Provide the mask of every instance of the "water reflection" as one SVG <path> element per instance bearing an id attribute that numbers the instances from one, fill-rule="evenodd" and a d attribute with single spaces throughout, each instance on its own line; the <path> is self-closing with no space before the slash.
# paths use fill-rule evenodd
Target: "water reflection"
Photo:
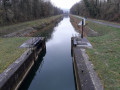
<path id="1" fill-rule="evenodd" d="M 69 14 L 64 14 L 64 18 L 68 18 L 69 16 Z"/>
<path id="2" fill-rule="evenodd" d="M 44 63 L 43 57 L 44 57 L 46 53 L 46 49 L 44 49 L 40 55 L 38 60 L 32 68 L 26 78 L 23 82 L 20 88 L 18 89 L 21 90 L 27 90 L 29 87 L 32 81 L 33 80 L 35 75 L 36 75 L 36 71 L 39 70 L 38 72 L 40 72 L 42 67 Z"/>
<path id="3" fill-rule="evenodd" d="M 38 30 L 39 31 L 31 36 L 36 37 L 38 36 L 39 37 L 46 37 L 46 39 L 47 41 L 52 38 L 52 33 L 54 33 L 54 28 L 58 26 L 59 25 L 61 20 L 63 20 L 63 16 L 62 19 L 61 17 L 59 21 L 58 19 L 58 21 L 53 23 L 42 29 Z"/>
<path id="4" fill-rule="evenodd" d="M 43 63 L 39 62 L 35 67 L 37 68 L 33 70 L 32 71 L 29 75 L 21 88 L 23 90 L 29 89 L 30 90 L 76 90 L 74 78 L 73 66 L 72 62 L 71 51 L 71 38 L 73 34 L 77 34 L 77 33 L 74 29 L 70 22 L 70 20 L 69 18 L 65 18 L 57 25 L 59 26 L 54 27 L 52 33 L 50 31 L 50 37 L 46 43 L 46 55 L 39 58 L 42 58 L 37 61 L 43 61 L 41 62 Z M 48 36 L 49 33 L 46 32 Z M 27 88 L 22 88 L 25 87 Z"/>

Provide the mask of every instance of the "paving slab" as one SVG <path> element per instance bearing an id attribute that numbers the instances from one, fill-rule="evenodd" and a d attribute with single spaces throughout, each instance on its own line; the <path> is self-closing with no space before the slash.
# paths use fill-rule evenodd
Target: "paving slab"
<path id="1" fill-rule="evenodd" d="M 44 37 L 34 37 L 30 39 L 23 43 L 20 47 L 21 48 L 32 48 L 36 45 L 38 45 L 36 44 L 44 39 Z"/>
<path id="2" fill-rule="evenodd" d="M 87 39 L 86 37 L 80 38 L 82 37 L 78 36 L 76 37 L 72 37 L 74 38 L 73 43 L 75 45 L 78 47 L 83 48 L 93 48 L 91 44 Z"/>

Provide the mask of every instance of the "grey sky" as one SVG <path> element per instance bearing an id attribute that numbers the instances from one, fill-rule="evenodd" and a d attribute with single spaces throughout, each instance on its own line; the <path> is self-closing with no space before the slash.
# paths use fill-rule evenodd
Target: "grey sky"
<path id="1" fill-rule="evenodd" d="M 62 9 L 70 9 L 72 6 L 73 5 L 77 2 L 81 1 L 79 0 L 51 0 L 52 3 L 56 6 Z"/>

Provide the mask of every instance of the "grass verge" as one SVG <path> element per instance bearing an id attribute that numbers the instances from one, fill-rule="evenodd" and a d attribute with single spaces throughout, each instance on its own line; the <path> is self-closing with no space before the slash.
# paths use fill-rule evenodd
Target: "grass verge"
<path id="1" fill-rule="evenodd" d="M 105 90 L 120 90 L 120 50 L 119 52 L 120 48 L 120 29 L 116 28 L 115 28 L 108 26 L 97 24 L 90 22 L 88 22 L 88 26 L 92 29 L 99 33 L 101 35 L 97 37 L 88 37 L 89 40 L 92 44 L 94 48 L 92 49 L 87 50 L 88 56 L 89 54 L 90 59 L 93 63 L 95 68 L 95 70 L 98 74 L 104 86 Z"/>
<path id="2" fill-rule="evenodd" d="M 22 23 L 12 25 L 0 27 L 0 36 L 2 36 L 16 31 L 23 30 L 24 30 L 28 27 L 41 27 L 43 25 L 52 23 L 52 21 L 53 21 L 62 16 L 63 15 L 56 15 L 58 16 L 47 17 L 49 18 L 40 19 L 32 21 L 30 21 Z"/>
<path id="3" fill-rule="evenodd" d="M 1 73 L 11 64 L 18 58 L 19 58 L 26 49 L 20 48 L 19 47 L 22 43 L 26 41 L 28 38 L 22 37 L 16 38 L 18 37 L 14 38 L 0 38 L 0 73 Z"/>

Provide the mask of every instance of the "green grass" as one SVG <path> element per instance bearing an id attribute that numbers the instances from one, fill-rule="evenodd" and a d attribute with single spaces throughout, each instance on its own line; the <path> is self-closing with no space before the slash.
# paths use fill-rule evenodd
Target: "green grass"
<path id="1" fill-rule="evenodd" d="M 93 47 L 93 49 L 91 49 L 87 50 L 88 56 L 89 54 L 90 59 L 94 65 L 94 68 L 98 74 L 104 86 L 105 90 L 120 90 L 120 29 L 111 27 L 98 24 L 92 23 L 93 22 L 88 22 L 88 26 L 92 29 L 99 33 L 102 36 L 94 37 L 88 37 L 89 41 L 92 43 Z"/>
<path id="2" fill-rule="evenodd" d="M 115 24 L 115 25 L 120 25 L 120 23 L 117 22 L 105 21 L 105 20 L 97 20 L 97 21 L 104 22 L 104 23 Z M 96 20 L 96 19 L 95 19 Z"/>
<path id="3" fill-rule="evenodd" d="M 4 72 L 2 71 L 4 70 L 18 58 L 19 58 L 26 49 L 20 48 L 19 47 L 22 43 L 26 41 L 28 38 L 22 37 L 23 38 L 18 37 L 20 38 L 15 37 L 17 38 L 0 38 L 0 73 Z"/>
<path id="4" fill-rule="evenodd" d="M 63 15 L 56 15 L 58 16 L 47 17 L 49 18 L 40 19 L 32 21 L 25 22 L 17 24 L 6 26 L 0 27 L 0 36 L 8 34 L 16 31 L 23 30 L 28 27 L 41 27 L 42 24 L 45 23 L 43 24 L 48 24 L 52 23 L 52 21 L 60 17 L 61 16 Z"/>

